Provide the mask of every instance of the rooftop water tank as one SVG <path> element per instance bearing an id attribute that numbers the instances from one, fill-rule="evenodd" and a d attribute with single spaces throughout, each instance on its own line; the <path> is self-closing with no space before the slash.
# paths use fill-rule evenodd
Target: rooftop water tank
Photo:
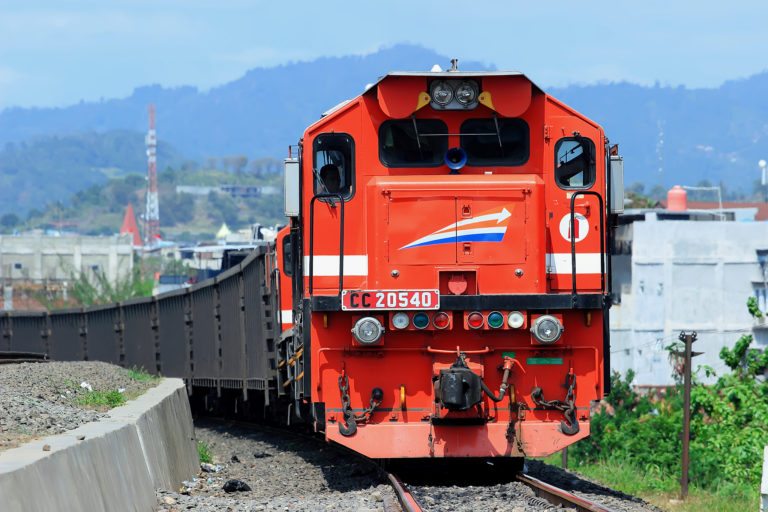
<path id="1" fill-rule="evenodd" d="M 687 207 L 687 194 L 686 190 L 681 187 L 676 185 L 672 189 L 668 191 L 668 211 L 686 211 Z"/>

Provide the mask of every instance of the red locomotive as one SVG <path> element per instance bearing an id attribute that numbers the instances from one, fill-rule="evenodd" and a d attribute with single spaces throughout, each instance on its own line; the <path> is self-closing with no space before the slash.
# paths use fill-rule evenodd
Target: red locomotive
<path id="1" fill-rule="evenodd" d="M 277 255 L 283 333 L 279 341 L 278 390 L 290 399 L 291 415 L 311 422 L 326 438 L 372 458 L 534 456 L 551 454 L 589 435 L 589 403 L 602 397 L 608 380 L 610 269 L 608 251 L 614 215 L 622 209 L 622 179 L 622 162 L 597 124 L 543 92 L 525 76 L 516 72 L 463 72 L 447 71 L 389 73 L 359 96 L 332 108 L 304 132 L 297 156 L 285 163 L 285 209 L 291 225 L 279 234 Z"/>

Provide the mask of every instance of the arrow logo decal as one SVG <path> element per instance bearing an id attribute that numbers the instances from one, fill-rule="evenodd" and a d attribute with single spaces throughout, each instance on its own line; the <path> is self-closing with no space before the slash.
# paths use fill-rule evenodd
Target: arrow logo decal
<path id="1" fill-rule="evenodd" d="M 501 242 L 505 235 L 509 222 L 513 205 L 509 205 L 499 208 L 495 208 L 482 213 L 478 216 L 463 220 L 444 227 L 428 235 L 399 248 L 399 250 L 424 246 L 468 241 L 487 242 Z"/>

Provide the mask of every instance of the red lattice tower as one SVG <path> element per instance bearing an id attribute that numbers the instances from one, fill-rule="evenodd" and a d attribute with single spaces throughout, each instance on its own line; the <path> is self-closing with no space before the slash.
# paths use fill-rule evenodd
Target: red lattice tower
<path id="1" fill-rule="evenodd" d="M 147 177 L 148 177 L 146 200 L 145 218 L 145 246 L 152 246 L 158 239 L 160 234 L 159 229 L 159 207 L 157 177 L 156 154 L 157 141 L 155 127 L 155 108 L 154 104 L 149 104 L 148 108 L 149 120 L 149 129 L 145 140 L 147 149 L 148 165 Z"/>

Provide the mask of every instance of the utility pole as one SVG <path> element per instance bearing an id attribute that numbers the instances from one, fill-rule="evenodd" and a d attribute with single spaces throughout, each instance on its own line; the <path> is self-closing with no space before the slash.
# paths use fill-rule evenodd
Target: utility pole
<path id="1" fill-rule="evenodd" d="M 681 499 L 685 500 L 688 494 L 689 471 L 690 419 L 690 400 L 692 381 L 691 361 L 693 357 L 703 354 L 703 352 L 692 352 L 692 344 L 697 338 L 697 334 L 695 331 L 688 333 L 682 330 L 678 338 L 685 344 L 685 348 L 684 352 L 675 351 L 676 355 L 684 357 L 684 411 L 682 441 L 682 452 L 681 457 L 682 473 L 680 481 L 681 483 Z"/>
<path id="2" fill-rule="evenodd" d="M 146 143 L 148 161 L 147 184 L 145 218 L 145 238 L 144 243 L 145 247 L 150 247 L 155 243 L 159 234 L 159 209 L 156 158 L 156 149 L 157 143 L 155 125 L 155 104 L 150 104 L 148 108 L 149 122 L 149 126 L 145 141 Z"/>

